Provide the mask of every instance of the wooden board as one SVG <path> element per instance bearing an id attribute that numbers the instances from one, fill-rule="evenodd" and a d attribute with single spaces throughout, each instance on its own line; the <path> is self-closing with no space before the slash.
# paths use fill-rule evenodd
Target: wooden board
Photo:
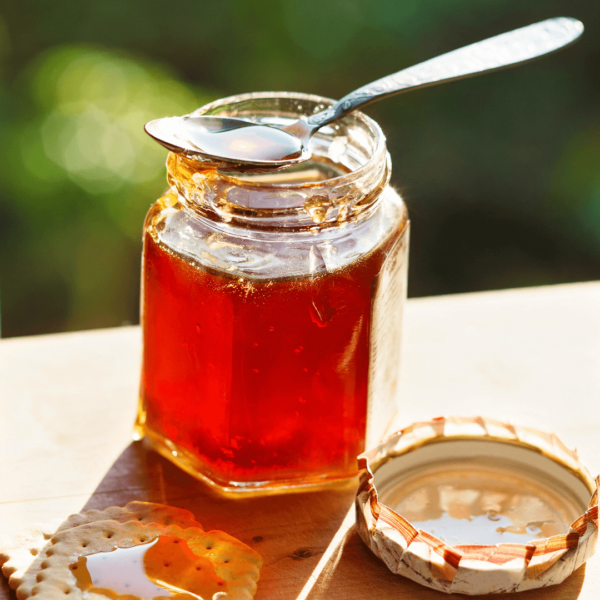
<path id="1" fill-rule="evenodd" d="M 354 488 L 262 498 L 225 500 L 141 444 L 131 442 L 131 428 L 135 411 L 139 370 L 140 334 L 136 326 L 117 329 L 4 340 L 0 341 L 0 533 L 16 531 L 28 523 L 68 517 L 69 513 L 142 499 L 168 503 L 192 510 L 206 528 L 224 529 L 257 549 L 265 559 L 256 600 L 396 598 L 422 600 L 441 598 L 439 594 L 388 572 L 363 544 L 352 528 Z M 595 283 L 412 300 L 406 310 L 402 367 L 402 399 L 397 426 L 443 414 L 483 414 L 556 431 L 571 446 L 576 446 L 593 473 L 600 472 L 600 283 Z M 600 559 L 596 556 L 560 586 L 523 594 L 527 599 L 596 600 L 600 597 Z M 0 576 L 0 599 L 15 598 Z"/>

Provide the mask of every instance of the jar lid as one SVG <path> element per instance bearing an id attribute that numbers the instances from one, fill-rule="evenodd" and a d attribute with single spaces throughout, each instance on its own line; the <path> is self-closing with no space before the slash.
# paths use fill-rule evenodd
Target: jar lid
<path id="1" fill-rule="evenodd" d="M 392 435 L 379 445 L 359 456 L 360 484 L 356 497 L 357 529 L 364 542 L 392 571 L 426 586 L 446 593 L 479 594 L 516 592 L 560 583 L 593 554 L 598 533 L 598 490 L 600 478 L 593 479 L 574 451 L 568 449 L 556 436 L 533 428 L 515 426 L 484 417 L 441 417 L 428 422 L 416 423 Z"/>

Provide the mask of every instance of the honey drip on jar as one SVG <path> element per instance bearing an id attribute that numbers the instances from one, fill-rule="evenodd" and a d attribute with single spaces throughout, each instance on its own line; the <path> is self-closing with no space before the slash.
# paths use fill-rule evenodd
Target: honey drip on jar
<path id="1" fill-rule="evenodd" d="M 228 591 L 226 583 L 216 575 L 213 564 L 209 559 L 195 555 L 184 540 L 168 536 L 160 536 L 151 542 L 129 548 L 118 548 L 110 552 L 102 552 L 82 557 L 71 568 L 80 589 L 84 592 L 91 592 L 116 600 L 152 600 L 167 598 L 173 598 L 179 600 L 211 600 L 220 593 Z"/>

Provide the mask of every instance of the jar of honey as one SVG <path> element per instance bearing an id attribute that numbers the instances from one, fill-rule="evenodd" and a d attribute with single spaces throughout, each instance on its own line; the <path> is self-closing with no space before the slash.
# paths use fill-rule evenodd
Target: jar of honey
<path id="1" fill-rule="evenodd" d="M 169 189 L 151 208 L 145 220 L 142 285 L 143 362 L 136 438 L 146 437 L 157 450 L 189 472 L 227 491 L 273 491 L 291 487 L 312 486 L 356 476 L 358 454 L 379 441 L 395 415 L 400 351 L 401 317 L 406 295 L 409 223 L 406 208 L 398 194 L 389 185 L 390 161 L 381 127 L 362 113 L 353 113 L 334 125 L 322 128 L 311 140 L 312 160 L 274 173 L 224 172 L 211 165 L 170 152 L 167 161 Z M 282 125 L 325 108 L 332 101 L 316 96 L 292 93 L 256 93 L 227 98 L 200 108 L 195 114 L 242 117 L 263 123 Z"/>

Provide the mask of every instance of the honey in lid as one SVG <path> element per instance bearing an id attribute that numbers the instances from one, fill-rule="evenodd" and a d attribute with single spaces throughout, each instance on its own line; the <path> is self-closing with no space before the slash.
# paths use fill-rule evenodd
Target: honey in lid
<path id="1" fill-rule="evenodd" d="M 593 479 L 573 451 L 568 450 L 556 436 L 531 428 L 517 427 L 486 418 L 449 417 L 415 424 L 391 436 L 380 445 L 358 457 L 361 482 L 356 498 L 357 528 L 363 540 L 391 571 L 434 589 L 448 593 L 480 594 L 521 591 L 560 583 L 593 554 L 598 532 L 598 478 Z"/>

